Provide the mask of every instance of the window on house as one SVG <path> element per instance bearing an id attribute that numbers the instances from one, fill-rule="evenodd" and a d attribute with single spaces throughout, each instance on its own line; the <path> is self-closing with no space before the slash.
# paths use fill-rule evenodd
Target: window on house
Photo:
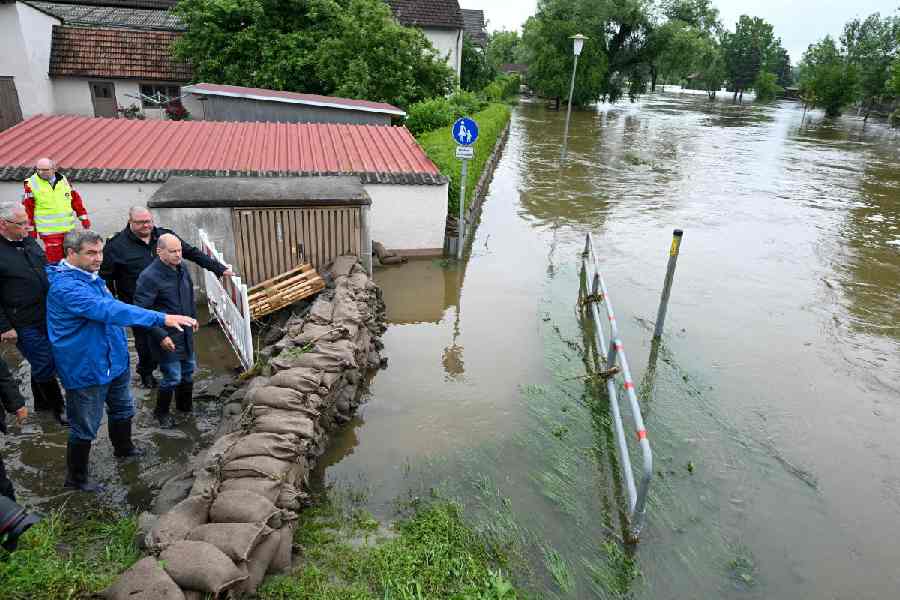
<path id="1" fill-rule="evenodd" d="M 180 97 L 180 87 L 176 85 L 143 83 L 139 85 L 142 98 L 142 104 L 143 108 L 163 108 L 165 104 L 169 99 Z M 151 98 L 157 101 L 147 99 Z"/>

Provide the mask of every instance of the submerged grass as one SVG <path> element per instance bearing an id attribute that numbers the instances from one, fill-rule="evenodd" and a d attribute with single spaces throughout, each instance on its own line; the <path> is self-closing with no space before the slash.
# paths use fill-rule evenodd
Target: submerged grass
<path id="1" fill-rule="evenodd" d="M 386 530 L 366 512 L 348 507 L 338 500 L 327 498 L 321 506 L 302 512 L 295 539 L 302 548 L 303 562 L 293 573 L 270 580 L 260 591 L 260 598 L 267 600 L 408 600 L 432 599 L 473 600 L 513 600 L 523 597 L 500 570 L 507 566 L 507 557 L 481 535 L 463 523 L 460 507 L 452 502 L 442 501 L 419 505 L 392 530 Z"/>
<path id="2" fill-rule="evenodd" d="M 108 586 L 120 572 L 130 567 L 139 557 L 139 551 L 134 542 L 137 525 L 135 517 L 121 517 L 106 511 L 76 514 L 64 507 L 52 512 L 20 538 L 17 552 L 8 553 L 0 549 L 0 593 L 4 599 L 15 600 L 35 599 L 52 600 L 87 598 Z"/>

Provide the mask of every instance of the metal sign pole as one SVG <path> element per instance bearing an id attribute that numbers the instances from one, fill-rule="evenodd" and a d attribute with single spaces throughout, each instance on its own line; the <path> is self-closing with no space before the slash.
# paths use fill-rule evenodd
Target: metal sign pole
<path id="1" fill-rule="evenodd" d="M 463 248 L 465 237 L 465 193 L 466 189 L 468 160 L 462 158 L 460 187 L 458 227 L 457 259 L 462 261 L 463 253 Z"/>

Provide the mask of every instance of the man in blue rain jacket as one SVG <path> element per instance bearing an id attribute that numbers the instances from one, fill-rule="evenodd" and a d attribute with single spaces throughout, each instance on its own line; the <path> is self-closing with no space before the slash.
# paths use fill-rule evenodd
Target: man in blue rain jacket
<path id="1" fill-rule="evenodd" d="M 131 437 L 131 422 L 134 415 L 134 406 L 130 391 L 129 353 L 124 326 L 196 328 L 196 319 L 180 315 L 166 315 L 137 307 L 115 300 L 98 274 L 103 258 L 103 238 L 92 230 L 76 229 L 66 234 L 63 243 L 64 260 L 46 268 L 50 285 L 47 304 L 48 333 L 59 376 L 67 394 L 67 412 L 71 426 L 67 450 L 67 472 L 65 486 L 87 491 L 97 491 L 100 487 L 89 480 L 89 459 L 91 447 L 102 422 L 104 403 L 107 407 L 109 436 L 117 457 L 139 456 L 142 452 L 134 447 Z"/>

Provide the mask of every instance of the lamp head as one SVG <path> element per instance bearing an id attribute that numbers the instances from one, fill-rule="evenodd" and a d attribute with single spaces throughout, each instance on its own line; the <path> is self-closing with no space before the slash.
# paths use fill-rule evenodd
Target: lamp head
<path id="1" fill-rule="evenodd" d="M 573 41 L 573 49 L 575 57 L 580 56 L 584 45 L 585 40 L 590 39 L 580 33 L 570 37 Z"/>

